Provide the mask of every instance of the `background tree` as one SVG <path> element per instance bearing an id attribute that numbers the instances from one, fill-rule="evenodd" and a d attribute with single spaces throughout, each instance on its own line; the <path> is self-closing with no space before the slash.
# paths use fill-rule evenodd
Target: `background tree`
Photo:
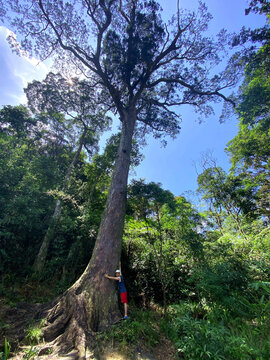
<path id="1" fill-rule="evenodd" d="M 217 224 L 219 229 L 223 232 L 224 221 L 227 217 L 231 217 L 239 233 L 245 238 L 246 236 L 243 227 L 244 220 L 250 217 L 256 217 L 256 208 L 252 191 L 246 184 L 246 177 L 227 175 L 224 170 L 219 167 L 211 167 L 206 169 L 203 173 L 199 175 L 197 180 L 199 186 L 198 191 L 203 194 L 203 198 L 209 203 L 209 210 Z"/>
<path id="2" fill-rule="evenodd" d="M 242 86 L 240 87 L 239 94 L 237 101 L 236 113 L 239 118 L 239 130 L 237 135 L 228 144 L 226 150 L 230 156 L 232 164 L 231 172 L 236 174 L 245 173 L 249 181 L 250 186 L 253 190 L 259 211 L 269 223 L 269 195 L 270 185 L 269 170 L 270 148 L 270 120 L 269 116 L 270 86 L 270 69 L 269 64 L 270 54 L 269 33 L 270 35 L 269 22 L 269 3 L 262 0 L 263 1 L 252 1 L 248 10 L 268 14 L 267 24 L 262 28 L 251 31 L 242 31 L 236 40 L 242 44 L 248 41 L 252 42 L 252 50 L 243 63 L 245 67 L 245 77 Z M 256 49 L 259 44 L 260 48 Z"/>
<path id="3" fill-rule="evenodd" d="M 250 0 L 249 6 L 245 11 L 245 12 L 247 16 L 250 12 L 251 11 L 256 12 L 269 14 L 270 10 L 270 6 L 268 1 L 266 0 L 252 0 L 251 2 Z"/>
<path id="4" fill-rule="evenodd" d="M 18 266 L 13 260 L 17 258 L 21 265 L 20 267 L 22 274 L 26 274 L 36 251 L 36 247 L 44 230 L 44 226 L 48 225 L 47 213 L 51 211 L 53 199 L 48 193 L 49 190 L 55 190 L 65 173 L 67 168 L 70 155 L 70 148 L 62 140 L 60 131 L 54 132 L 47 127 L 48 117 L 31 117 L 27 108 L 20 106 L 15 107 L 5 106 L 0 112 L 1 131 L 0 135 L 1 159 L 1 173 L 0 177 L 1 187 L 1 243 L 2 251 L 6 253 L 6 260 L 9 259 L 5 266 L 7 272 L 13 271 L 17 276 Z M 25 252 L 29 253 L 27 257 L 21 257 Z"/>
<path id="5" fill-rule="evenodd" d="M 243 124 L 241 120 L 238 133 L 228 144 L 226 150 L 230 156 L 232 163 L 232 172 L 237 174 L 241 173 L 246 179 L 246 183 L 252 192 L 258 208 L 259 213 L 269 220 L 269 168 L 270 146 L 269 129 L 265 130 L 265 126 L 261 124 L 254 125 L 252 128 Z"/>
<path id="6" fill-rule="evenodd" d="M 168 268 L 168 258 L 165 254 L 165 248 L 168 247 L 169 240 L 165 235 L 166 230 L 162 220 L 162 209 L 166 203 L 168 207 L 168 212 L 174 208 L 174 197 L 172 193 L 167 190 L 163 190 L 159 184 L 152 183 L 146 184 L 142 181 L 133 181 L 129 189 L 129 200 L 130 206 L 134 213 L 135 218 L 138 217 L 143 220 L 142 228 L 145 226 L 145 232 L 148 243 L 152 249 L 154 255 L 153 258 L 155 265 L 156 271 L 155 273 L 162 290 L 163 304 L 165 312 L 167 308 L 167 290 L 170 282 Z"/>
<path id="7" fill-rule="evenodd" d="M 92 157 L 97 148 L 100 136 L 109 126 L 110 120 L 105 114 L 95 100 L 96 95 L 93 88 L 90 83 L 85 80 L 81 81 L 77 78 L 67 80 L 59 74 L 49 73 L 43 82 L 35 81 L 29 84 L 25 90 L 31 110 L 37 112 L 45 111 L 50 114 L 57 112 L 63 112 L 67 117 L 65 120 L 65 137 L 70 140 L 72 146 L 77 148 L 63 180 L 60 192 L 65 193 L 70 181 L 72 172 L 76 165 L 83 147 L 87 150 L 88 156 Z M 56 227 L 61 215 L 61 199 L 58 197 L 50 224 L 42 242 L 40 249 L 34 263 L 34 270 L 41 275 L 46 261 L 49 246 L 54 237 Z"/>
<path id="8" fill-rule="evenodd" d="M 131 294 L 139 301 L 143 301 L 144 305 L 150 304 L 150 299 L 162 304 L 166 314 L 168 304 L 179 301 L 179 295 L 183 296 L 188 271 L 195 259 L 203 258 L 203 236 L 199 232 L 199 228 L 202 224 L 202 219 L 198 213 L 184 197 L 175 197 L 170 191 L 162 189 L 161 185 L 152 182 L 146 183 L 142 180 L 131 182 L 128 189 L 128 205 L 124 239 L 124 247 L 123 266 L 128 274 L 129 283 L 134 284 L 130 290 Z M 185 264 L 189 258 L 189 265 Z"/>
<path id="9" fill-rule="evenodd" d="M 118 114 L 121 125 L 121 138 L 106 207 L 91 260 L 85 271 L 80 278 L 65 294 L 48 314 L 49 325 L 44 329 L 45 338 L 51 339 L 62 333 L 58 340 L 64 346 L 71 347 L 71 338 L 81 357 L 85 356 L 85 348 L 90 333 L 114 321 L 118 313 L 115 293 L 112 284 L 103 277 L 104 271 L 112 273 L 119 262 L 125 211 L 126 190 L 134 132 L 142 134 L 150 132 L 156 137 L 167 135 L 175 136 L 179 130 L 178 115 L 172 110 L 176 105 L 190 104 L 200 113 L 206 115 L 212 112 L 209 102 L 230 101 L 221 92 L 224 88 L 233 86 L 237 78 L 237 74 L 229 69 L 213 76 L 213 68 L 220 60 L 218 55 L 226 42 L 222 32 L 216 41 L 203 36 L 210 18 L 205 6 L 201 5 L 197 16 L 193 13 L 179 12 L 167 26 L 162 22 L 159 4 L 155 2 L 107 0 L 93 1 L 84 0 L 76 2 L 76 6 L 69 2 L 42 1 L 11 1 L 7 2 L 14 16 L 11 20 L 12 26 L 25 36 L 21 43 L 24 48 L 36 53 L 42 59 L 47 58 L 48 54 L 53 55 L 57 62 L 65 66 L 74 64 L 96 83 L 96 90 L 100 95 L 101 101 Z"/>

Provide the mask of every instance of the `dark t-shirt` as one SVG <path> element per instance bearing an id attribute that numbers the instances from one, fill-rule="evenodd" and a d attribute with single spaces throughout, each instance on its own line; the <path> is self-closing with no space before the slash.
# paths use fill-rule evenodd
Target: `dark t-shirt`
<path id="1" fill-rule="evenodd" d="M 120 294 L 125 292 L 127 291 L 125 285 L 124 280 L 122 275 L 120 276 L 121 278 L 121 283 L 119 280 L 117 284 L 118 284 L 118 289 Z"/>

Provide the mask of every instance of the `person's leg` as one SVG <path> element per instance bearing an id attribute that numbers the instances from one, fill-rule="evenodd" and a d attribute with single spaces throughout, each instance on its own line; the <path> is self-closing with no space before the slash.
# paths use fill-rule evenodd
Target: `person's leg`
<path id="1" fill-rule="evenodd" d="M 127 317 L 128 305 L 127 303 L 122 304 L 124 305 L 124 317 Z"/>
<path id="2" fill-rule="evenodd" d="M 123 302 L 124 310 L 124 318 L 125 320 L 127 318 L 128 304 L 127 296 L 127 292 L 122 293 L 120 294 L 121 300 L 122 304 Z"/>

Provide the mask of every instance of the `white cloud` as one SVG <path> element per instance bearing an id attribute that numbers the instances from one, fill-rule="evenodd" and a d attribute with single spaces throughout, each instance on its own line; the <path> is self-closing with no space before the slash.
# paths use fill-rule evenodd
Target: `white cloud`
<path id="1" fill-rule="evenodd" d="M 48 66 L 44 63 L 35 58 L 31 58 L 27 52 L 22 51 L 16 39 L 16 35 L 6 28 L 0 25 L 0 100 L 0 105 L 15 105 L 26 102 L 26 98 L 22 89 L 30 82 L 34 80 L 43 80 L 48 72 L 49 70 Z M 17 54 L 12 51 L 7 39 L 9 35 L 13 45 L 16 50 Z"/>

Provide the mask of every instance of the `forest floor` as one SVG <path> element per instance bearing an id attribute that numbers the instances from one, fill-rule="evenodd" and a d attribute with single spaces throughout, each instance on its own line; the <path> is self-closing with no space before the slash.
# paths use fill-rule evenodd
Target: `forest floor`
<path id="1" fill-rule="evenodd" d="M 51 344 L 43 341 L 39 330 L 33 326 L 33 317 L 36 311 L 38 304 L 31 304 L 26 302 L 22 302 L 15 305 L 8 303 L 3 296 L 0 300 L 0 358 L 5 359 L 19 360 L 24 359 L 28 360 L 32 359 L 49 360 L 72 360 L 76 359 L 75 351 L 65 355 L 55 355 L 55 352 L 51 353 L 53 348 Z M 148 342 L 142 337 L 133 338 L 132 341 L 117 340 L 117 334 L 114 335 L 108 334 L 98 336 L 97 343 L 93 351 L 88 351 L 85 359 L 101 360 L 177 360 L 175 348 L 170 340 L 169 340 L 160 332 L 158 340 L 155 344 L 150 346 Z M 10 353 L 6 357 L 1 357 L 1 352 L 5 355 L 4 347 L 5 337 L 10 345 Z M 154 324 L 158 329 L 159 325 L 158 322 Z M 117 327 L 116 331 L 120 331 Z"/>

